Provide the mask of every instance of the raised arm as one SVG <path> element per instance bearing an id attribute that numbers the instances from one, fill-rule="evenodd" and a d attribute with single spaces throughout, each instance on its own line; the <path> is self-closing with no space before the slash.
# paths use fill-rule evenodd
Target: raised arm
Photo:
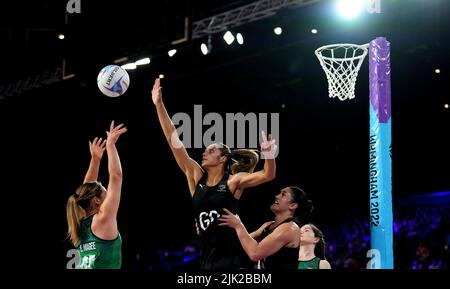
<path id="1" fill-rule="evenodd" d="M 265 160 L 264 167 L 262 170 L 252 173 L 247 173 L 243 172 L 233 175 L 232 182 L 235 182 L 236 186 L 236 191 L 239 198 L 241 193 L 244 188 L 256 186 L 263 183 L 270 181 L 274 179 L 276 174 L 276 168 L 275 159 L 277 150 L 277 146 L 274 139 L 272 139 L 270 133 L 268 139 L 262 130 L 262 135 L 263 142 L 261 145 L 261 152 L 262 156 Z"/>
<path id="2" fill-rule="evenodd" d="M 197 183 L 203 175 L 203 171 L 200 165 L 189 156 L 183 144 L 179 138 L 175 127 L 167 112 L 162 99 L 162 91 L 160 85 L 160 80 L 158 77 L 155 81 L 152 91 L 152 99 L 157 111 L 159 121 L 167 141 L 179 167 L 187 177 L 190 191 L 192 196 L 195 191 L 195 187 Z"/>
<path id="3" fill-rule="evenodd" d="M 109 181 L 105 198 L 100 207 L 92 227 L 96 232 L 100 234 L 99 238 L 114 239 L 117 235 L 117 219 L 116 219 L 121 196 L 122 178 L 122 169 L 118 153 L 115 144 L 120 136 L 128 130 L 121 124 L 114 128 L 114 121 L 112 121 L 108 134 L 106 144 L 106 149 L 108 157 L 108 161 Z"/>
<path id="4" fill-rule="evenodd" d="M 91 158 L 88 170 L 85 176 L 83 183 L 91 182 L 99 180 L 98 179 L 100 163 L 105 149 L 106 141 L 106 139 L 104 140 L 101 138 L 96 137 L 93 141 L 94 142 L 89 141 L 89 146 L 91 157 Z"/>
<path id="5" fill-rule="evenodd" d="M 284 246 L 290 242 L 292 237 L 289 229 L 289 224 L 283 224 L 279 226 L 259 243 L 249 234 L 237 215 L 232 214 L 229 210 L 225 209 L 224 210 L 227 214 L 222 215 L 218 220 L 222 222 L 218 226 L 228 226 L 235 229 L 240 242 L 244 250 L 252 261 L 257 261 L 274 254 Z"/>

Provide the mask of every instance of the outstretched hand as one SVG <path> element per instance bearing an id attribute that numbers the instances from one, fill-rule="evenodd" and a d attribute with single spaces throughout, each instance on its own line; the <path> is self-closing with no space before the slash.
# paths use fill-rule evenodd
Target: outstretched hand
<path id="1" fill-rule="evenodd" d="M 89 143 L 89 147 L 91 155 L 92 158 L 101 159 L 103 155 L 103 153 L 105 149 L 106 141 L 108 140 L 96 137 L 95 138 L 92 142 L 90 140 Z"/>
<path id="2" fill-rule="evenodd" d="M 227 226 L 231 228 L 235 228 L 239 226 L 241 223 L 241 221 L 238 215 L 236 213 L 236 215 L 229 211 L 229 210 L 225 208 L 223 209 L 226 213 L 227 214 L 222 214 L 218 219 L 221 223 L 217 224 L 220 226 Z"/>
<path id="3" fill-rule="evenodd" d="M 106 145 L 114 145 L 117 141 L 120 136 L 121 135 L 127 131 L 127 128 L 122 126 L 124 126 L 124 124 L 121 124 L 115 127 L 114 126 L 114 121 L 112 121 L 110 126 L 110 130 L 107 133 L 107 138 Z"/>
<path id="4" fill-rule="evenodd" d="M 154 104 L 157 105 L 157 104 L 162 102 L 162 88 L 160 85 L 160 78 L 156 78 L 154 84 L 152 91 L 152 99 Z"/>
<path id="5" fill-rule="evenodd" d="M 268 135 L 268 139 L 266 136 L 265 132 L 263 130 L 262 133 L 262 138 L 263 142 L 261 144 L 261 148 L 262 158 L 265 159 L 273 159 L 276 157 L 277 153 L 277 149 L 276 140 L 272 138 L 271 134 Z"/>

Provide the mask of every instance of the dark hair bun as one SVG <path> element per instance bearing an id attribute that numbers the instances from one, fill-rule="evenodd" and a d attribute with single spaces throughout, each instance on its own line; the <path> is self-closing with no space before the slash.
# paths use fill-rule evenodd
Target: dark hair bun
<path id="1" fill-rule="evenodd" d="M 305 211 L 306 211 L 310 214 L 311 214 L 314 208 L 313 203 L 312 201 L 308 199 L 305 204 Z"/>

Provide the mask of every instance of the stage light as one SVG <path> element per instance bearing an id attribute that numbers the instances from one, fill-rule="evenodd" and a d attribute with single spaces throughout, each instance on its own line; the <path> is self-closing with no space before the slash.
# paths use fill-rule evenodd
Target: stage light
<path id="1" fill-rule="evenodd" d="M 274 33 L 277 35 L 281 35 L 282 33 L 282 28 L 281 27 L 278 27 L 274 28 Z"/>
<path id="2" fill-rule="evenodd" d="M 126 70 L 131 70 L 136 69 L 136 64 L 134 63 L 130 63 L 126 64 L 121 66 L 121 67 Z"/>
<path id="3" fill-rule="evenodd" d="M 342 17 L 349 19 L 355 18 L 360 15 L 360 14 L 365 6 L 364 7 L 365 1 L 363 0 L 339 0 L 337 6 L 339 13 Z"/>
<path id="4" fill-rule="evenodd" d="M 232 44 L 235 38 L 231 32 L 229 31 L 227 31 L 224 35 L 223 37 L 227 44 L 230 45 Z"/>
<path id="5" fill-rule="evenodd" d="M 200 49 L 201 47 L 201 53 L 202 51 L 203 55 L 207 55 L 209 52 L 206 44 L 204 43 L 202 43 Z"/>
<path id="6" fill-rule="evenodd" d="M 149 60 L 151 59 L 147 57 L 148 58 L 144 58 L 139 60 L 134 63 L 137 65 L 143 65 L 148 64 L 152 61 Z"/>
<path id="7" fill-rule="evenodd" d="M 170 57 L 171 57 L 175 55 L 177 51 L 176 49 L 172 49 L 168 51 L 169 58 Z"/>
<path id="8" fill-rule="evenodd" d="M 241 33 L 237 33 L 236 38 L 236 39 L 238 43 L 238 44 L 242 45 L 244 42 L 244 41 L 243 37 Z"/>
<path id="9" fill-rule="evenodd" d="M 317 34 L 318 32 L 318 30 L 316 29 L 312 29 L 311 32 L 313 34 Z"/>

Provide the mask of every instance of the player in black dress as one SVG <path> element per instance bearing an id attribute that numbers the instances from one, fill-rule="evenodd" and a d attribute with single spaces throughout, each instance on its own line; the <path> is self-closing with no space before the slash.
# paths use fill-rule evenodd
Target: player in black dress
<path id="1" fill-rule="evenodd" d="M 227 146 L 219 143 L 211 144 L 204 150 L 201 166 L 189 156 L 184 146 L 178 137 L 176 130 L 164 106 L 160 84 L 160 78 L 155 80 L 152 92 L 152 99 L 155 106 L 162 129 L 178 165 L 186 176 L 193 201 L 193 206 L 200 237 L 200 267 L 204 269 L 235 269 L 245 267 L 246 262 L 244 258 L 248 259 L 240 246 L 239 241 L 233 229 L 217 226 L 217 219 L 223 212 L 222 208 L 228 208 L 235 214 L 238 210 L 238 202 L 245 188 L 256 186 L 275 178 L 275 159 L 277 147 L 270 134 L 267 139 L 264 133 L 261 148 L 262 157 L 265 159 L 264 168 L 258 172 L 253 171 L 259 160 L 259 155 L 253 150 L 240 149 L 232 150 Z"/>
<path id="2" fill-rule="evenodd" d="M 260 268 L 273 270 L 286 269 L 297 269 L 298 263 L 298 255 L 301 238 L 301 233 L 300 226 L 306 223 L 313 209 L 313 203 L 304 192 L 299 188 L 294 186 L 290 186 L 282 189 L 280 193 L 275 197 L 275 201 L 270 208 L 275 216 L 274 221 L 266 222 L 257 230 L 249 234 L 237 215 L 233 214 L 225 209 L 226 213 L 219 218 L 220 226 L 227 226 L 235 229 L 237 235 L 243 248 L 252 261 L 260 261 Z"/>

